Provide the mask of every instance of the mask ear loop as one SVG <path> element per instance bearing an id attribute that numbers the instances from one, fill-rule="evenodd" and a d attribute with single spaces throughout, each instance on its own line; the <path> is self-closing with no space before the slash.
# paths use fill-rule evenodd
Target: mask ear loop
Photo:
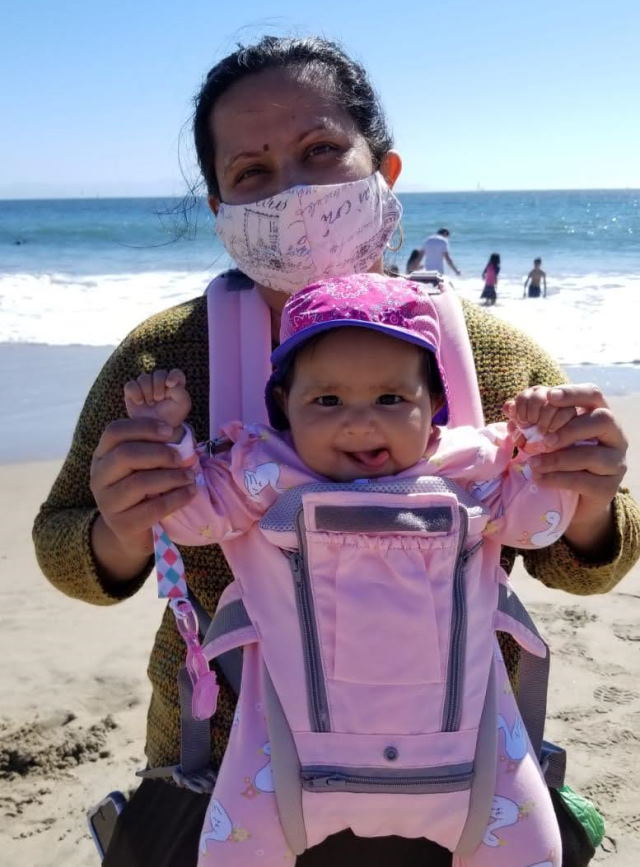
<path id="1" fill-rule="evenodd" d="M 404 234 L 402 224 L 399 224 L 397 228 L 399 235 L 399 240 L 396 246 L 390 246 L 391 237 L 385 247 L 391 252 L 398 252 L 401 248 L 403 244 L 404 240 Z"/>

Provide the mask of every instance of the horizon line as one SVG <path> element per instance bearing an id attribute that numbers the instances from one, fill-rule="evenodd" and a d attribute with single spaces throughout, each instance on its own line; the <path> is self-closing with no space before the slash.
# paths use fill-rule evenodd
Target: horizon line
<path id="1" fill-rule="evenodd" d="M 540 193 L 563 192 L 640 192 L 640 187 L 630 186 L 626 187 L 561 187 L 539 188 L 489 188 L 459 189 L 396 189 L 395 192 L 401 195 L 419 194 L 423 195 L 468 194 L 481 195 L 487 193 Z M 123 194 L 119 195 L 95 193 L 90 195 L 46 195 L 0 196 L 0 202 L 35 201 L 78 201 L 136 199 L 169 199 L 178 200 L 192 198 L 188 193 L 183 195 L 158 193 L 150 194 Z M 206 194 L 194 197 L 200 199 L 206 199 Z"/>

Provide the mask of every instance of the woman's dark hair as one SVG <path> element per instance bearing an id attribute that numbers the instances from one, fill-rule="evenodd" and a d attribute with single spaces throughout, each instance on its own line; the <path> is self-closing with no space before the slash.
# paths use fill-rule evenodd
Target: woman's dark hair
<path id="1" fill-rule="evenodd" d="M 233 85 L 247 76 L 269 69 L 297 68 L 306 70 L 310 68 L 330 82 L 337 103 L 346 110 L 369 145 L 375 169 L 379 168 L 382 159 L 392 146 L 392 140 L 381 105 L 363 67 L 348 57 L 337 44 L 317 37 L 295 38 L 264 36 L 256 45 L 241 46 L 211 69 L 195 99 L 193 130 L 197 157 L 209 194 L 220 196 L 214 165 L 215 145 L 210 128 L 210 117 L 217 100 Z"/>
<path id="2" fill-rule="evenodd" d="M 496 277 L 500 271 L 500 263 L 501 261 L 499 253 L 492 253 L 487 264 L 487 268 L 490 264 L 495 268 Z"/>

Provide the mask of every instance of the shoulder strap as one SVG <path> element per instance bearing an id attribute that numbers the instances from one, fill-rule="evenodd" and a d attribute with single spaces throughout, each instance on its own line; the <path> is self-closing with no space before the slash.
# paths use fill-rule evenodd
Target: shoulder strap
<path id="1" fill-rule="evenodd" d="M 448 388 L 449 426 L 470 425 L 476 427 L 484 427 L 484 417 L 473 355 L 461 303 L 450 282 L 444 280 L 438 272 L 423 271 L 411 273 L 410 279 L 425 283 L 429 286 L 430 295 L 439 316 L 441 335 L 441 360 L 443 368 L 447 371 Z"/>
<path id="2" fill-rule="evenodd" d="M 238 271 L 229 271 L 216 277 L 207 288 L 210 384 L 209 389 L 210 438 L 215 439 L 222 423 L 233 419 L 250 420 L 255 423 L 268 423 L 263 390 L 270 376 L 271 332 L 270 312 L 266 304 L 255 290 L 251 281 Z"/>

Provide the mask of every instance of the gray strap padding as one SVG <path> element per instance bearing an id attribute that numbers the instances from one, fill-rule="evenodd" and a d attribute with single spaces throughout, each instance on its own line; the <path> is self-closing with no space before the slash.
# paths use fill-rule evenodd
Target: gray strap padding
<path id="1" fill-rule="evenodd" d="M 225 605 L 217 610 L 204 636 L 203 645 L 205 645 L 221 636 L 242 628 L 252 625 L 242 599 L 237 599 Z"/>
<path id="2" fill-rule="evenodd" d="M 265 711 L 271 749 L 271 760 L 276 800 L 280 821 L 284 835 L 290 848 L 295 855 L 301 855 L 307 848 L 307 841 L 302 804 L 302 790 L 299 759 L 291 730 L 278 696 L 265 666 L 263 666 L 263 679 L 265 691 Z"/>
<path id="3" fill-rule="evenodd" d="M 224 606 L 211 618 L 190 590 L 189 598 L 197 615 L 200 635 L 203 640 L 203 644 L 234 628 L 250 625 L 250 620 L 241 599 Z M 216 663 L 224 674 L 225 678 L 237 696 L 239 694 L 242 669 L 242 648 L 234 648 L 216 658 Z M 214 622 L 216 625 L 213 631 L 208 633 Z"/>
<path id="4" fill-rule="evenodd" d="M 211 767 L 211 737 L 209 720 L 196 720 L 192 714 L 192 703 L 193 689 L 186 667 L 182 666 L 178 674 L 178 685 L 181 729 L 180 740 L 180 765 L 138 771 L 139 776 L 149 778 L 171 778 L 178 784 L 196 792 L 211 792 L 217 776 Z M 203 645 L 225 633 L 250 625 L 250 621 L 242 600 L 236 600 L 224 606 L 211 618 L 195 597 L 190 593 L 189 598 L 197 615 L 200 632 L 204 636 Z M 236 648 L 220 655 L 216 660 L 225 677 L 237 695 L 240 688 L 242 665 L 242 648 Z"/>
<path id="5" fill-rule="evenodd" d="M 252 625 L 242 599 L 238 599 L 219 608 L 206 630 L 202 644 L 205 645 L 222 635 Z M 238 647 L 219 655 L 216 660 L 226 679 L 237 696 L 240 690 L 242 667 L 242 648 Z"/>
<path id="6" fill-rule="evenodd" d="M 496 724 L 497 702 L 495 668 L 492 662 L 488 680 L 484 706 L 480 721 L 474 763 L 474 775 L 470 794 L 469 809 L 465 825 L 455 851 L 456 856 L 469 855 L 475 851 L 481 841 L 489 821 L 493 795 L 495 791 L 498 733 Z"/>
<path id="7" fill-rule="evenodd" d="M 544 658 L 536 657 L 520 646 L 520 658 L 518 670 L 518 687 L 516 695 L 517 704 L 535 753 L 542 760 L 542 746 L 546 713 L 550 660 L 549 648 L 541 637 L 532 619 L 515 593 L 500 584 L 498 605 L 498 609 L 523 625 L 539 638 L 545 645 L 547 652 Z"/>
<path id="8" fill-rule="evenodd" d="M 199 774 L 210 765 L 211 736 L 209 720 L 197 720 L 193 717 L 191 708 L 193 691 L 191 681 L 186 667 L 182 666 L 178 674 L 178 686 L 180 702 L 181 739 L 180 752 L 180 767 L 184 775 Z"/>

